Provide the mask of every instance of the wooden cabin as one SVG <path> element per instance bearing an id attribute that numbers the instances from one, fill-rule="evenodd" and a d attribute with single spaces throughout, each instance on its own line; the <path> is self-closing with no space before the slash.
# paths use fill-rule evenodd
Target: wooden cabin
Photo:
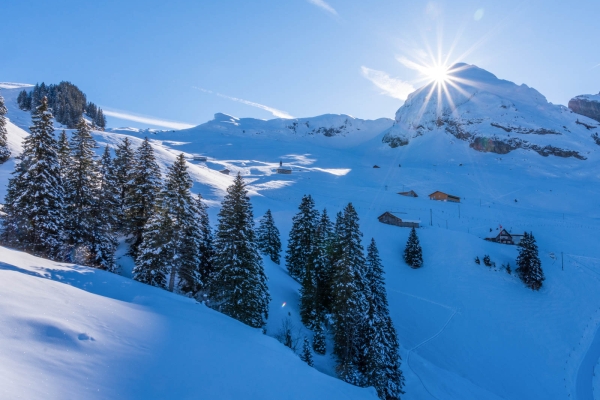
<path id="1" fill-rule="evenodd" d="M 429 195 L 430 200 L 443 201 L 457 202 L 458 204 L 460 201 L 460 197 L 454 196 L 440 191 L 436 191 Z"/>
<path id="2" fill-rule="evenodd" d="M 386 224 L 402 227 L 419 228 L 419 221 L 403 221 L 401 218 L 397 217 L 391 213 L 387 211 L 378 217 L 379 222 Z"/>
<path id="3" fill-rule="evenodd" d="M 230 170 L 226 169 L 222 169 L 224 170 L 217 171 L 223 174 L 228 175 L 230 174 Z"/>
<path id="4" fill-rule="evenodd" d="M 418 197 L 418 195 L 412 190 L 408 191 L 402 192 L 398 192 L 399 195 L 410 197 Z"/>
<path id="5" fill-rule="evenodd" d="M 278 168 L 277 169 L 277 174 L 290 174 L 292 173 L 292 169 L 287 167 L 280 167 Z"/>
<path id="6" fill-rule="evenodd" d="M 499 243 L 513 245 L 518 245 L 520 242 L 523 236 L 522 234 L 511 234 L 505 229 L 501 229 L 499 233 L 496 237 L 492 238 L 485 238 L 485 240 L 494 242 Z"/>

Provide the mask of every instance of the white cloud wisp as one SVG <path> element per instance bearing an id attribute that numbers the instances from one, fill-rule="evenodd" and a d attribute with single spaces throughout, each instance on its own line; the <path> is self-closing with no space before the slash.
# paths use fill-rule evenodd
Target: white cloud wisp
<path id="1" fill-rule="evenodd" d="M 376 86 L 383 91 L 382 94 L 401 100 L 406 100 L 407 96 L 415 90 L 412 84 L 389 76 L 386 72 L 376 70 L 361 66 L 362 75 Z"/>
<path id="2" fill-rule="evenodd" d="M 226 95 L 220 93 L 197 87 L 192 87 L 203 92 L 216 95 L 223 98 L 241 103 L 247 105 L 261 109 L 270 112 L 274 116 L 278 118 L 289 119 L 296 118 L 285 111 L 284 111 L 271 107 L 258 103 L 247 100 Z"/>
<path id="3" fill-rule="evenodd" d="M 103 109 L 104 115 L 125 120 L 127 120 L 157 126 L 173 129 L 184 129 L 191 128 L 195 126 L 190 124 L 158 119 L 154 118 L 135 115 L 124 112 L 116 111 L 111 111 Z"/>
<path id="4" fill-rule="evenodd" d="M 326 2 L 323 0 L 306 0 L 310 3 L 324 10 L 333 15 L 337 16 L 338 14 L 336 10 Z"/>

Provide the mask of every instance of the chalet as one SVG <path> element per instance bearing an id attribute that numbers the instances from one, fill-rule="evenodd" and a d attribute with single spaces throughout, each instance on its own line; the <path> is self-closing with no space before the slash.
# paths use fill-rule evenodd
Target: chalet
<path id="1" fill-rule="evenodd" d="M 205 162 L 207 161 L 207 157 L 205 156 L 194 155 L 192 159 L 194 161 L 198 161 Z"/>
<path id="2" fill-rule="evenodd" d="M 287 167 L 280 167 L 278 168 L 277 169 L 277 174 L 290 174 L 292 173 L 292 169 Z"/>
<path id="3" fill-rule="evenodd" d="M 505 229 L 501 229 L 499 233 L 496 237 L 492 238 L 485 238 L 485 240 L 494 242 L 499 243 L 514 245 L 518 245 L 520 242 L 523 236 L 522 234 L 511 234 L 507 231 Z"/>
<path id="4" fill-rule="evenodd" d="M 379 222 L 386 224 L 402 227 L 419 228 L 419 221 L 412 221 L 402 220 L 401 218 L 397 217 L 391 213 L 387 211 L 378 217 Z"/>
<path id="5" fill-rule="evenodd" d="M 228 175 L 230 174 L 230 170 L 226 169 L 222 169 L 224 170 L 217 171 L 223 174 Z"/>
<path id="6" fill-rule="evenodd" d="M 398 194 L 403 196 L 412 197 L 418 197 L 418 195 L 413 190 L 409 190 L 411 191 L 399 192 Z"/>
<path id="7" fill-rule="evenodd" d="M 457 202 L 458 204 L 460 201 L 460 197 L 454 196 L 440 191 L 436 191 L 429 195 L 430 200 L 443 201 Z"/>

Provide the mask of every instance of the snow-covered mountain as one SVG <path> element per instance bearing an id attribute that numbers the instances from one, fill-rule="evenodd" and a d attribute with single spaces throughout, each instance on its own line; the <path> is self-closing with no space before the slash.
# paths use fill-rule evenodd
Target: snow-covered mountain
<path id="1" fill-rule="evenodd" d="M 292 218 L 303 194 L 312 194 L 319 209 L 326 208 L 331 216 L 351 201 L 359 214 L 365 244 L 372 236 L 377 242 L 385 268 L 391 315 L 398 331 L 407 385 L 403 400 L 430 399 L 591 399 L 600 387 L 593 374 L 600 357 L 600 250 L 597 235 L 600 225 L 600 150 L 591 137 L 594 131 L 576 122 L 597 126 L 596 122 L 547 102 L 536 90 L 501 80 L 474 66 L 454 72 L 479 87 L 455 81 L 465 93 L 452 88 L 454 107 L 437 109 L 437 100 L 425 103 L 428 87 L 415 92 L 399 111 L 393 128 L 391 120 L 361 122 L 344 116 L 325 116 L 322 123 L 299 119 L 294 132 L 294 120 L 263 121 L 218 115 L 214 120 L 189 130 L 149 132 L 139 131 L 93 132 L 100 146 L 112 146 L 127 136 L 137 145 L 148 134 L 163 170 L 182 152 L 187 155 L 195 192 L 207 199 L 211 221 L 214 225 L 224 191 L 238 171 L 249 183 L 256 219 L 271 209 L 285 248 Z M 283 380 L 290 392 L 314 399 L 313 393 L 304 391 L 313 381 L 326 397 L 332 387 L 321 373 L 316 379 L 302 368 L 287 348 L 191 301 L 115 276 L 77 266 L 59 265 L 0 248 L 2 280 L 0 304 L 6 312 L 2 325 L 17 328 L 0 332 L 0 352 L 6 354 L 0 390 L 16 394 L 29 380 L 17 380 L 11 371 L 37 374 L 45 361 L 63 368 L 46 368 L 40 375 L 48 383 L 57 378 L 56 393 L 72 385 L 72 397 L 89 398 L 87 388 L 115 386 L 114 393 L 133 399 L 142 379 L 125 374 L 140 367 L 144 374 L 153 369 L 172 378 L 171 370 L 189 373 L 180 394 L 200 383 L 209 384 L 194 372 L 210 370 L 217 384 L 235 386 L 238 374 L 253 394 L 265 387 L 264 376 L 278 384 L 281 376 L 297 376 L 294 382 Z M 533 232 L 537 240 L 546 280 L 540 292 L 532 292 L 502 266 L 510 264 L 514 271 L 517 247 L 483 240 L 496 235 L 501 224 L 512 233 Z M 301 335 L 312 335 L 299 321 L 298 286 L 283 267 L 264 259 L 271 298 L 267 335 L 274 336 L 285 318 L 291 318 Z M 424 267 L 414 271 L 401 260 L 409 230 L 380 223 L 377 218 L 386 211 L 421 223 L 418 233 L 424 252 Z M 9 135 L 16 144 L 30 123 L 29 116 L 7 101 L 9 112 Z M 235 352 L 245 347 L 228 341 L 242 341 L 250 349 L 240 357 L 273 350 L 275 365 L 264 358 L 247 368 Z M 477 140 L 511 144 L 518 139 L 520 146 L 503 155 L 477 150 Z M 179 369 L 174 343 L 195 349 L 202 365 L 186 359 Z M 315 356 L 315 369 L 326 375 L 336 375 L 330 351 L 324 356 Z M 438 189 L 462 198 L 459 204 L 428 200 L 428 195 Z M 70 339 L 82 333 L 96 341 L 65 340 L 64 346 L 50 326 L 55 326 Z M 568 157 L 538 155 L 548 146 L 576 153 Z M 341 383 L 339 396 L 370 398 L 372 391 L 344 392 L 349 386 Z M 12 161 L 0 166 L 0 196 L 13 165 Z M 343 133 L 327 136 L 312 129 L 344 126 Z M 126 365 L 123 369 L 98 368 L 87 374 L 95 359 L 108 366 Z M 66 367 L 73 358 L 85 371 L 70 375 Z M 489 255 L 495 267 L 474 264 L 474 258 Z M 280 161 L 293 170 L 290 175 L 276 174 Z M 217 339 L 221 354 L 215 355 L 205 343 Z M 125 277 L 131 267 L 126 257 L 119 258 Z M 145 332 L 147 326 L 169 334 L 156 337 Z M 397 192 L 413 189 L 418 198 L 400 196 Z M 124 382 L 131 377 L 135 380 L 130 392 Z M 55 305 L 65 298 L 65 304 L 57 314 Z M 194 155 L 207 156 L 207 161 L 192 160 Z M 254 383 L 250 369 L 261 374 Z M 218 171 L 226 168 L 232 172 L 228 177 Z M 9 100 L 12 88 L 1 92 Z M 51 277 L 43 281 L 35 273 Z"/>
<path id="2" fill-rule="evenodd" d="M 460 140 L 468 142 L 471 148 L 479 151 L 506 154 L 516 149 L 532 150 L 544 156 L 574 157 L 581 160 L 587 159 L 590 150 L 595 144 L 589 129 L 600 129 L 598 122 L 574 113 L 566 107 L 549 103 L 543 95 L 533 88 L 499 79 L 491 73 L 472 65 L 456 64 L 449 69 L 447 81 L 443 83 L 433 82 L 419 89 L 410 95 L 405 103 L 396 113 L 394 125 L 384 137 L 383 141 L 393 147 L 405 145 L 411 140 L 423 135 L 434 134 L 449 134 Z"/>

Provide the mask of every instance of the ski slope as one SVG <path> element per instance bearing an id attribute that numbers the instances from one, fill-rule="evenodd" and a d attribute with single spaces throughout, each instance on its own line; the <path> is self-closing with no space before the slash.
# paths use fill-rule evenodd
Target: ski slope
<path id="1" fill-rule="evenodd" d="M 561 133 L 565 137 L 539 138 L 576 146 L 575 150 L 585 153 L 585 160 L 569 157 L 543 156 L 523 148 L 505 154 L 479 152 L 443 129 L 412 137 L 408 144 L 394 149 L 381 141 L 390 130 L 382 125 L 380 133 L 352 134 L 348 143 L 340 144 L 345 138 L 296 134 L 277 128 L 261 134 L 238 127 L 256 124 L 219 115 L 215 120 L 195 128 L 172 132 L 157 132 L 149 135 L 163 169 L 181 152 L 187 155 L 196 193 L 201 193 L 207 200 L 213 225 L 225 189 L 238 171 L 249 183 L 256 220 L 271 208 L 285 248 L 292 218 L 303 194 L 312 194 L 319 209 L 326 208 L 332 217 L 350 201 L 358 211 L 365 242 L 375 237 L 385 266 L 390 308 L 402 347 L 403 369 L 407 382 L 405 399 L 593 399 L 593 371 L 600 355 L 598 332 L 600 321 L 600 250 L 597 238 L 600 221 L 598 202 L 600 191 L 599 147 L 582 131 Z M 509 263 L 514 272 L 517 247 L 482 240 L 497 234 L 500 225 L 513 233 L 534 232 L 547 281 L 538 293 L 525 288 L 514 273 L 509 275 L 500 265 Z M 265 262 L 272 299 L 266 334 L 275 335 L 284 319 L 290 317 L 299 328 L 299 335 L 311 333 L 299 327 L 297 283 L 288 277 L 284 267 Z M 404 219 L 422 221 L 418 232 L 424 253 L 424 268 L 412 271 L 401 259 L 409 230 L 379 223 L 377 217 L 387 210 Z M 137 144 L 149 132 L 94 132 L 99 144 L 113 146 L 127 135 Z M 439 190 L 461 197 L 461 204 L 430 201 L 426 195 Z M 331 357 L 316 357 L 316 369 L 324 373 L 318 377 L 334 374 Z M 473 259 L 488 254 L 497 267 L 493 268 L 475 264 Z M 290 176 L 275 173 L 280 162 L 293 170 Z M 536 113 L 535 120 L 549 129 L 554 122 L 545 123 L 543 110 Z M 419 198 L 400 197 L 397 192 L 413 189 Z M 521 95 L 521 100 L 532 107 L 543 99 L 533 96 L 531 102 Z M 208 157 L 206 162 L 192 161 L 194 154 Z M 119 288 L 119 296 L 125 296 L 130 288 Z M 571 118 L 561 110 L 555 118 Z M 225 167 L 232 173 L 228 176 L 218 172 Z M 232 125 L 217 129 L 229 118 Z M 517 96 L 507 89 L 506 98 Z M 148 349 L 158 342 L 147 342 Z M 173 327 L 169 320 L 164 329 Z M 558 109 L 548 106 L 551 113 Z"/>

